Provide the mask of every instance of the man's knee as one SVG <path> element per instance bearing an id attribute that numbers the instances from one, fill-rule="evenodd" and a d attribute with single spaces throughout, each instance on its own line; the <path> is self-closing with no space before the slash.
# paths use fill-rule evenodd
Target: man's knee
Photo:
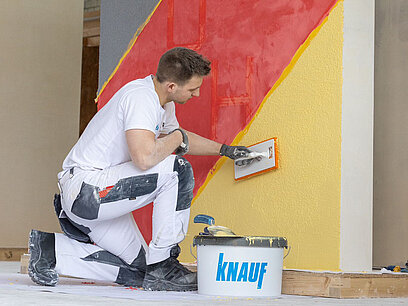
<path id="1" fill-rule="evenodd" d="M 177 171 L 179 180 L 178 187 L 178 191 L 177 204 L 176 211 L 178 211 L 190 208 L 193 197 L 194 181 L 194 177 L 193 170 L 191 165 L 184 157 L 176 156 L 174 163 L 174 171 Z"/>

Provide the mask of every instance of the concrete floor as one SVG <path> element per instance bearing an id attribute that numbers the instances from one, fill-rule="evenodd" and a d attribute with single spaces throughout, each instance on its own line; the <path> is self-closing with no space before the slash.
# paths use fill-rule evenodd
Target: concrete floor
<path id="1" fill-rule="evenodd" d="M 0 262 L 0 305 L 114 305 L 118 304 L 125 305 L 194 305 L 198 306 L 221 305 L 408 305 L 408 298 L 376 299 L 351 299 L 343 300 L 324 298 L 305 297 L 297 296 L 284 296 L 277 298 L 238 298 L 201 296 L 196 293 L 184 293 L 150 292 L 139 290 L 132 291 L 125 288 L 108 284 L 83 285 L 83 280 L 65 279 L 61 279 L 61 285 L 54 288 L 43 287 L 35 285 L 29 279 L 28 275 L 22 275 L 18 273 L 19 269 L 19 262 Z M 99 296 L 94 294 L 106 295 L 111 297 Z M 70 290 L 76 293 L 66 293 Z M 64 288 L 67 288 L 64 293 Z"/>

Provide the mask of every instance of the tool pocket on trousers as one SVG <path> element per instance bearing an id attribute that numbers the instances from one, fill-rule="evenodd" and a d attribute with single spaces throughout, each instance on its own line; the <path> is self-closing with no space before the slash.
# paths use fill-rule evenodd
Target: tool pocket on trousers
<path id="1" fill-rule="evenodd" d="M 100 207 L 101 204 L 110 203 L 126 199 L 133 200 L 140 196 L 152 193 L 157 187 L 158 173 L 153 174 L 149 174 L 125 178 L 121 179 L 113 186 L 108 187 L 101 190 L 100 188 L 83 182 L 79 193 L 72 206 L 71 211 L 73 213 L 77 216 L 84 219 L 89 220 L 97 219 Z"/>

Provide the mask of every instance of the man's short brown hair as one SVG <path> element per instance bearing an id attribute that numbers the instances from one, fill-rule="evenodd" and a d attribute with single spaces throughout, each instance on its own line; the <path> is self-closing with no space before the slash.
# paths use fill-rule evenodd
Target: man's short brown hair
<path id="1" fill-rule="evenodd" d="M 207 76 L 212 68 L 210 66 L 211 62 L 193 50 L 181 47 L 176 47 L 165 52 L 160 59 L 156 75 L 158 81 L 161 82 L 168 81 L 183 85 L 195 75 L 200 76 Z"/>

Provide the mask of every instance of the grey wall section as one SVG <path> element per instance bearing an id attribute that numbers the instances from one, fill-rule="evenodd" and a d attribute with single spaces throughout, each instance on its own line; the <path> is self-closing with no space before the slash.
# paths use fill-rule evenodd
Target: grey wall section
<path id="1" fill-rule="evenodd" d="M 374 143 L 374 220 L 373 261 L 374 265 L 404 264 L 408 258 L 408 245 L 405 240 L 408 234 L 408 101 L 408 0 L 376 0 L 375 72 L 375 110 Z"/>
<path id="2" fill-rule="evenodd" d="M 100 19 L 101 23 L 100 38 L 99 76 L 99 91 L 107 80 L 116 67 L 125 51 L 126 51 L 130 42 L 139 26 L 143 24 L 156 6 L 159 0 L 101 0 L 101 15 Z"/>
<path id="3" fill-rule="evenodd" d="M 1 0 L 0 5 L 0 104 L 1 108 L 0 115 L 0 190 L 0 247 L 27 247 L 27 236 L 31 228 L 53 231 L 60 230 L 52 203 L 54 193 L 58 191 L 55 175 L 60 171 L 63 160 L 78 137 L 79 127 L 80 87 L 82 46 L 83 0 L 44 0 L 40 1 L 24 0 Z"/>

